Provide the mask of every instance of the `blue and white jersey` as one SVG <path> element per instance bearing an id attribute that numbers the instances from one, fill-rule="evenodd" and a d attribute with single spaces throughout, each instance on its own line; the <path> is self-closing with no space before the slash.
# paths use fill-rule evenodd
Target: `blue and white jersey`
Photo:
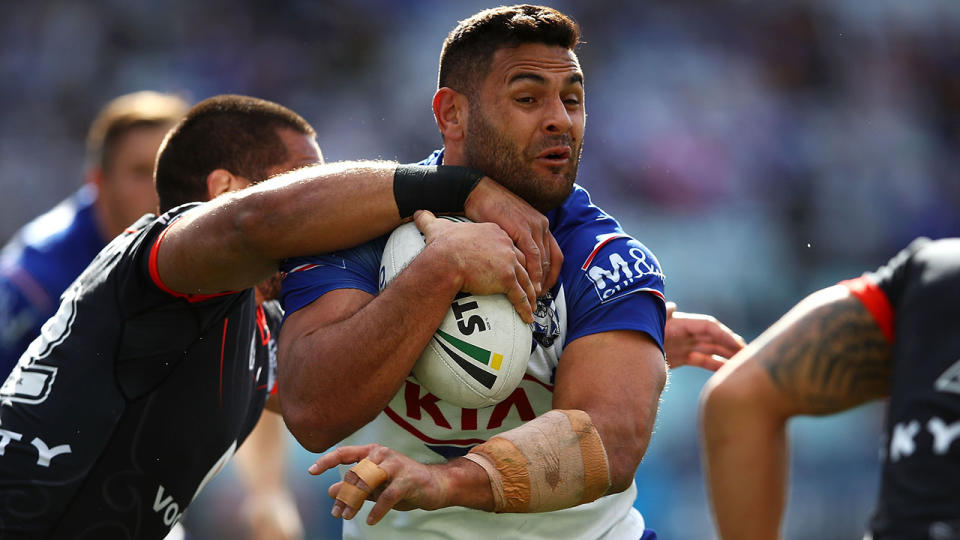
<path id="1" fill-rule="evenodd" d="M 54 314 L 60 303 L 60 296 L 106 244 L 96 223 L 93 204 L 97 195 L 96 187 L 86 185 L 54 208 L 31 221 L 17 232 L 0 253 L 0 378 L 6 378 L 31 341 L 39 334 L 41 325 Z"/>
<path id="2" fill-rule="evenodd" d="M 534 347 L 525 376 L 516 390 L 504 401 L 483 409 L 462 409 L 427 393 L 411 376 L 380 415 L 348 438 L 342 444 L 382 443 L 424 463 L 437 463 L 466 453 L 470 448 L 503 431 L 513 429 L 552 409 L 555 373 L 565 345 L 580 337 L 607 331 L 632 330 L 646 333 L 663 349 L 665 319 L 664 277 L 655 256 L 641 243 L 624 232 L 616 220 L 591 203 L 588 192 L 577 185 L 564 205 L 548 213 L 551 229 L 565 257 L 557 284 L 539 299 L 534 324 Z M 521 530 L 523 538 L 640 538 L 644 529 L 642 516 L 632 507 L 637 492 L 634 484 L 628 490 L 577 507 L 544 514 L 495 514 L 456 507 L 432 511 L 390 512 L 377 527 L 365 526 L 365 515 L 373 505 L 365 505 L 357 518 L 343 523 L 345 538 L 405 538 L 444 537 L 469 538 L 516 537 Z M 286 273 L 280 298 L 287 314 L 300 309 L 327 292 L 348 287 L 377 295 L 379 266 L 386 236 L 355 248 L 323 255 L 290 259 L 281 266 Z M 443 158 L 440 150 L 423 163 L 439 164 Z"/>

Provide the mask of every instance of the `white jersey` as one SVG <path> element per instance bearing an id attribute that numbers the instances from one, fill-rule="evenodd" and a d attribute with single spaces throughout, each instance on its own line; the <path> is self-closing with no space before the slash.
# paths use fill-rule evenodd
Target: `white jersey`
<path id="1" fill-rule="evenodd" d="M 358 445 L 378 442 L 423 463 L 442 463 L 449 456 L 461 455 L 474 446 L 501 432 L 514 428 L 552 409 L 553 387 L 549 382 L 560 358 L 566 325 L 566 312 L 562 285 L 554 306 L 560 335 L 548 349 L 538 345 L 530 359 L 525 377 L 511 396 L 497 405 L 481 409 L 462 409 L 435 397 L 409 377 L 385 410 L 373 421 L 344 441 L 343 445 Z M 591 503 L 546 514 L 498 514 L 456 507 L 430 511 L 389 512 L 379 524 L 371 527 L 364 521 L 373 504 L 365 504 L 356 517 L 344 522 L 344 538 L 396 540 L 404 539 L 447 538 L 460 540 L 520 537 L 550 539 L 569 538 L 638 539 L 644 533 L 643 517 L 632 505 L 636 495 L 636 486 L 632 484 L 629 490 L 604 497 Z M 341 476 L 350 467 L 343 466 Z"/>
<path id="2" fill-rule="evenodd" d="M 565 344 L 585 335 L 614 330 L 633 330 L 648 333 L 662 348 L 665 313 L 663 298 L 663 276 L 656 258 L 641 243 L 625 234 L 615 220 L 591 204 L 587 192 L 578 186 L 564 205 L 548 214 L 552 231 L 566 258 L 556 287 L 539 299 L 534 328 L 534 348 L 524 378 L 516 390 L 504 401 L 483 409 L 464 409 L 438 399 L 409 377 L 384 410 L 374 420 L 343 441 L 343 445 L 383 444 L 423 463 L 440 463 L 458 456 L 495 435 L 517 427 L 553 409 L 553 381 Z M 577 507 L 546 513 L 499 514 L 457 507 L 428 511 L 390 511 L 377 526 L 367 526 L 364 519 L 373 505 L 367 503 L 353 520 L 344 521 L 344 538 L 393 539 L 464 538 L 513 538 L 640 539 L 645 521 L 633 506 L 636 495 L 635 484 L 628 489 Z M 289 272 L 283 283 L 282 300 L 287 313 L 298 310 L 326 292 L 339 288 L 358 288 L 377 295 L 379 266 L 385 238 L 355 248 L 321 256 L 291 259 L 282 266 Z"/>

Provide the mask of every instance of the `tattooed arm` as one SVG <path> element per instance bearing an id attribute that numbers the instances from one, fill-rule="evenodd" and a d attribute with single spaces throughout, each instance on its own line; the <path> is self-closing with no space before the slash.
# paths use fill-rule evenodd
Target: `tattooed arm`
<path id="1" fill-rule="evenodd" d="M 888 394 L 891 360 L 891 346 L 866 308 L 842 286 L 834 286 L 813 294 L 801 302 L 715 374 L 706 385 L 701 398 L 701 435 L 709 494 L 720 538 L 744 540 L 777 538 L 784 506 L 787 474 L 786 420 L 792 416 L 805 414 L 822 415 L 842 411 Z"/>

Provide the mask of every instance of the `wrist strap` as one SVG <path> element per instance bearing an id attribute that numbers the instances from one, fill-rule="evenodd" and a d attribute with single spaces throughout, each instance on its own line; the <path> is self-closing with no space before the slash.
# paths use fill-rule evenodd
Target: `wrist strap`
<path id="1" fill-rule="evenodd" d="M 429 210 L 436 213 L 458 213 L 463 211 L 466 199 L 483 176 L 479 171 L 466 167 L 450 166 L 400 165 L 395 169 L 393 186 L 396 205 L 402 219 L 412 216 L 417 209 Z"/>

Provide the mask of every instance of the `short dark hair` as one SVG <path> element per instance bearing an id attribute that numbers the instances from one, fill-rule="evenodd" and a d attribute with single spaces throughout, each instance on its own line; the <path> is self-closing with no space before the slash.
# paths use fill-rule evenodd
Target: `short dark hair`
<path id="1" fill-rule="evenodd" d="M 531 5 L 516 5 L 493 8 L 482 11 L 460 22 L 449 34 L 444 42 L 440 58 L 438 88 L 449 87 L 461 93 L 472 94 L 489 71 L 490 63 L 495 52 L 503 47 L 515 47 L 528 43 L 538 43 L 572 49 L 580 42 L 580 27 L 568 16 L 550 7 Z"/>
<path id="2" fill-rule="evenodd" d="M 189 108 L 187 101 L 177 95 L 152 91 L 140 91 L 116 97 L 104 106 L 99 112 L 89 128 L 86 141 L 87 151 L 87 165 L 108 169 L 111 162 L 113 149 L 117 142 L 133 130 L 145 128 L 156 128 L 172 126 L 182 118 Z"/>
<path id="3" fill-rule="evenodd" d="M 287 129 L 303 135 L 315 136 L 315 130 L 298 114 L 276 103 L 252 97 L 237 95 L 220 95 L 202 101 L 193 107 L 176 127 L 168 133 L 159 151 L 155 173 L 155 181 L 162 212 L 188 202 L 207 200 L 206 178 L 213 170 L 224 169 L 255 182 L 266 179 L 268 170 L 287 159 L 286 148 L 277 131 Z"/>

